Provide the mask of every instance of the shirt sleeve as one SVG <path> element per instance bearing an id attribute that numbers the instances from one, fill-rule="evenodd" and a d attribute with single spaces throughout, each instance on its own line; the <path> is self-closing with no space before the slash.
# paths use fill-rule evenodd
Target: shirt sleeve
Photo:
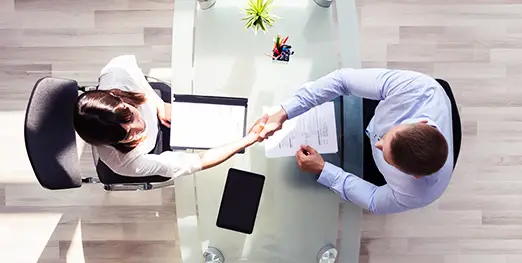
<path id="1" fill-rule="evenodd" d="M 417 72 L 401 70 L 381 69 L 377 68 L 373 69 L 358 69 L 344 68 L 332 72 L 327 75 L 322 77 L 315 81 L 304 85 L 299 89 L 293 97 L 281 105 L 286 112 L 289 119 L 300 115 L 312 108 L 332 100 L 341 95 L 352 95 L 364 98 L 376 100 L 383 100 L 392 95 L 407 91 L 407 89 L 414 89 L 415 85 L 407 85 L 417 78 L 424 75 Z"/>
<path id="2" fill-rule="evenodd" d="M 199 155 L 190 153 L 167 151 L 160 154 L 147 154 L 138 156 L 130 161 L 121 163 L 115 162 L 106 162 L 107 166 L 116 173 L 127 176 L 138 177 L 157 175 L 174 178 L 185 175 L 191 174 L 200 171 L 202 167 L 201 161 Z"/>
<path id="3" fill-rule="evenodd" d="M 343 199 L 349 201 L 362 208 L 367 210 L 372 213 L 379 214 L 397 213 L 416 207 L 405 205 L 398 200 L 398 193 L 394 192 L 388 185 L 378 187 L 350 173 L 345 172 L 340 168 L 330 163 L 326 162 L 323 170 L 319 177 L 318 182 L 323 185 L 329 188 Z"/>
<path id="4" fill-rule="evenodd" d="M 123 90 L 145 93 L 148 99 L 154 100 L 155 105 L 164 102 L 152 88 L 146 79 L 141 68 L 138 67 L 137 61 L 134 55 L 124 55 L 112 59 L 102 70 L 101 74 L 107 76 L 112 84 L 103 85 L 109 87 L 114 85 Z"/>

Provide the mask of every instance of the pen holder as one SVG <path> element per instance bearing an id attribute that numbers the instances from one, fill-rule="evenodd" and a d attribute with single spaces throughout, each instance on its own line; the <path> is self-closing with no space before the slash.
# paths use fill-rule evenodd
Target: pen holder
<path id="1" fill-rule="evenodd" d="M 289 62 L 290 60 L 290 56 L 294 54 L 294 51 L 292 51 L 292 46 L 286 43 L 288 39 L 288 36 L 283 38 L 280 35 L 276 35 L 278 36 L 274 39 L 274 43 L 273 48 L 271 53 L 267 54 L 270 58 L 271 57 L 273 61 L 284 62 Z"/>

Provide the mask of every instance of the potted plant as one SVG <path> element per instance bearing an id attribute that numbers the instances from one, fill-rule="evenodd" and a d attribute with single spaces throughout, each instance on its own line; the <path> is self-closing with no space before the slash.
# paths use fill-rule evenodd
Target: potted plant
<path id="1" fill-rule="evenodd" d="M 271 11 L 275 8 L 273 5 L 273 0 L 249 0 L 248 6 L 242 11 L 247 15 L 241 20 L 246 21 L 245 28 L 247 29 L 251 28 L 256 35 L 259 30 L 262 30 L 266 34 L 268 28 L 273 26 L 273 24 L 278 17 L 269 13 Z"/>

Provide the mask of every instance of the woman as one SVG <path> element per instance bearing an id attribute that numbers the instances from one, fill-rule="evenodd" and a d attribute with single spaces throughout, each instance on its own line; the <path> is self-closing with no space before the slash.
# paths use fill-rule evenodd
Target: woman
<path id="1" fill-rule="evenodd" d="M 103 69 L 100 76 L 98 90 L 86 92 L 79 96 L 75 104 L 74 121 L 75 128 L 80 137 L 88 143 L 94 146 L 101 160 L 114 172 L 121 175 L 139 177 L 157 175 L 168 177 L 175 177 L 192 173 L 218 165 L 228 159 L 236 153 L 255 143 L 258 137 L 257 133 L 262 129 L 263 121 L 255 126 L 245 138 L 221 147 L 209 150 L 201 154 L 169 151 L 169 141 L 163 139 L 168 136 L 170 131 L 169 126 L 171 105 L 163 101 L 154 91 L 146 80 L 134 56 L 127 55 L 114 58 Z"/>

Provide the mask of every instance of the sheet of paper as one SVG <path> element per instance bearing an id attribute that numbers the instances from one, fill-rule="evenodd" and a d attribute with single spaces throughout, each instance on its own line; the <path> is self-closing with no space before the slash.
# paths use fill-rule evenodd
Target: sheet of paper
<path id="1" fill-rule="evenodd" d="M 321 154 L 334 153 L 338 151 L 334 102 L 328 102 L 310 110 L 304 114 L 300 116 L 285 122 L 281 130 L 277 132 L 265 142 L 265 154 L 267 158 L 272 158 L 294 156 L 301 145 L 308 145 L 314 148 Z"/>
<path id="2" fill-rule="evenodd" d="M 201 148 L 211 148 L 223 145 L 240 139 L 244 136 L 246 111 L 244 106 L 235 106 L 211 104 L 172 102 L 171 141 L 171 146 L 176 147 Z"/>

